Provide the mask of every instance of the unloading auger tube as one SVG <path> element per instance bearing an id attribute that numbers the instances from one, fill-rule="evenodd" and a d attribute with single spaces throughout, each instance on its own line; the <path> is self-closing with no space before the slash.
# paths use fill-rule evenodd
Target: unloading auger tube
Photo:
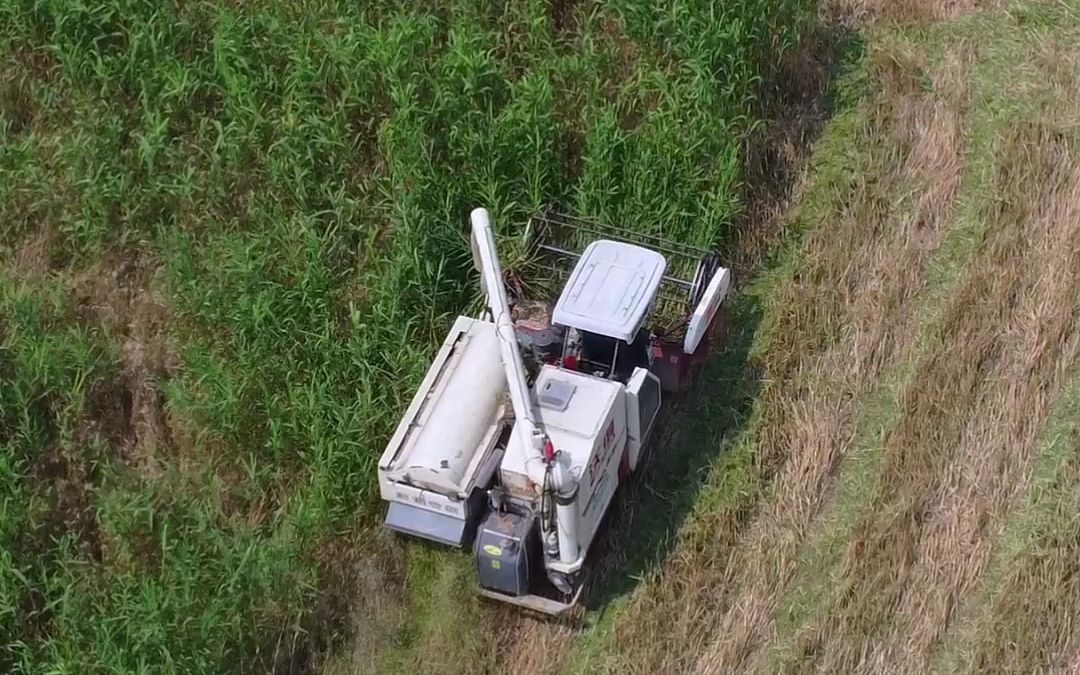
<path id="1" fill-rule="evenodd" d="M 529 456 L 524 458 L 527 475 L 536 488 L 541 492 L 549 486 L 556 492 L 556 532 L 559 549 L 559 561 L 565 564 L 574 564 L 579 557 L 575 495 L 579 484 L 556 453 L 536 414 L 527 382 L 525 368 L 518 346 L 492 230 L 487 210 L 483 208 L 476 208 L 470 214 L 474 263 L 481 274 L 481 286 L 486 295 L 488 306 L 496 326 L 501 360 L 505 371 L 511 402 L 515 416 L 514 430 Z"/>

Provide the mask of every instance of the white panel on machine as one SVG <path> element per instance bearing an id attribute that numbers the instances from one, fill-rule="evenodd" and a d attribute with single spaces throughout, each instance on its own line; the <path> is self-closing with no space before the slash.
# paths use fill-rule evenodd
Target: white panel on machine
<path id="1" fill-rule="evenodd" d="M 556 450 L 563 452 L 568 457 L 571 471 L 579 475 L 578 511 L 580 519 L 579 543 L 583 551 L 587 548 L 617 483 L 617 468 L 626 444 L 626 395 L 623 386 L 618 382 L 546 365 L 537 378 L 534 391 L 543 391 L 550 384 L 552 389 L 572 392 L 566 407 L 538 405 L 538 414 Z M 527 476 L 524 453 L 516 437 L 512 435 L 500 467 L 502 482 L 510 491 L 525 498 L 536 494 Z"/>
<path id="2" fill-rule="evenodd" d="M 601 426 L 622 391 L 622 386 L 617 382 L 602 379 L 545 364 L 536 380 L 534 391 L 543 389 L 548 382 L 558 382 L 560 386 L 573 385 L 573 393 L 564 409 L 560 410 L 539 405 L 537 412 L 555 448 L 567 454 L 571 461 L 571 465 L 583 468 L 588 461 L 596 438 L 601 432 Z M 515 433 L 510 439 L 500 467 L 503 484 L 527 498 L 536 494 L 528 480 L 525 462 L 526 454 Z"/>
<path id="3" fill-rule="evenodd" d="M 552 314 L 554 323 L 629 342 L 635 339 L 664 275 L 666 260 L 660 253 L 631 244 L 606 240 L 599 240 L 590 244 L 583 253 L 570 276 Z"/>
<path id="4" fill-rule="evenodd" d="M 696 352 L 718 311 L 720 306 L 727 294 L 730 284 L 730 270 L 721 267 L 714 275 L 703 294 L 688 323 L 683 349 L 686 354 L 692 354 Z"/>
<path id="5" fill-rule="evenodd" d="M 503 423 L 506 392 L 505 374 L 498 358 L 498 347 L 494 324 L 459 316 L 380 460 L 379 469 L 384 499 L 395 499 L 391 483 L 403 483 L 456 498 L 468 498 L 484 459 L 493 449 Z"/>

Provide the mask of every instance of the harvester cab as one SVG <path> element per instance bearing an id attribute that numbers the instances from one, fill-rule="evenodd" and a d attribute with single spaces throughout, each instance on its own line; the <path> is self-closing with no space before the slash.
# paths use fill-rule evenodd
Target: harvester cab
<path id="1" fill-rule="evenodd" d="M 547 614 L 560 614 L 578 603 L 586 557 L 618 487 L 635 469 L 652 436 L 665 395 L 683 391 L 705 351 L 730 280 L 728 270 L 719 266 L 714 253 L 651 237 L 621 237 L 609 226 L 550 213 L 533 218 L 526 229 L 527 262 L 520 275 L 503 275 L 487 211 L 478 208 L 471 214 L 473 255 L 489 310 L 484 318 L 458 317 L 379 462 L 380 491 L 389 504 L 385 526 L 400 532 L 457 547 L 472 546 L 481 594 Z"/>

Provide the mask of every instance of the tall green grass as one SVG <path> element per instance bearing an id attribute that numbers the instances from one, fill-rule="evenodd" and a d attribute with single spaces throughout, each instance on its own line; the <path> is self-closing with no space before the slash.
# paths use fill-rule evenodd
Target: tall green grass
<path id="1" fill-rule="evenodd" d="M 352 2 L 254 3 L 11 0 L 0 9 L 0 224 L 6 289 L 0 296 L 3 391 L 2 513 L 0 665 L 27 672 L 238 671 L 291 667 L 326 647 L 325 570 L 316 563 L 321 547 L 375 519 L 374 461 L 452 316 L 476 301 L 465 233 L 468 209 L 487 205 L 505 235 L 546 202 L 703 245 L 720 242 L 737 212 L 741 148 L 754 127 L 754 102 L 762 74 L 795 42 L 812 4 L 809 0 L 621 2 L 551 7 L 542 1 L 424 3 Z M 81 275 L 105 275 L 122 258 L 161 272 L 137 274 L 125 284 L 160 287 L 172 306 L 166 341 L 181 365 L 156 379 L 175 433 L 158 458 L 160 474 L 141 473 L 125 453 L 124 343 L 138 337 L 131 318 L 80 312 L 69 296 Z M 80 504 L 93 533 L 63 525 L 46 532 L 59 479 L 40 476 L 34 467 L 57 451 L 82 468 Z M 25 278 L 16 262 L 30 240 L 46 241 L 45 275 Z M 69 437 L 80 426 L 116 428 L 87 440 Z M 92 398 L 94 382 L 121 398 L 102 402 Z"/>

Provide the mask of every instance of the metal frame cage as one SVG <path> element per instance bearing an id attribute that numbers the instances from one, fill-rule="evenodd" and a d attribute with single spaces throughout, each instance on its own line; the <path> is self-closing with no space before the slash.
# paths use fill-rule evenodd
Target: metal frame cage
<path id="1" fill-rule="evenodd" d="M 654 331 L 667 337 L 673 337 L 685 330 L 687 321 L 700 300 L 708 283 L 719 267 L 719 257 L 716 252 L 655 235 L 638 232 L 592 219 L 570 216 L 550 208 L 543 213 L 530 218 L 523 233 L 526 256 L 525 268 L 531 278 L 543 285 L 546 280 L 551 286 L 545 290 L 557 295 L 555 284 L 561 285 L 568 278 L 586 246 L 597 239 L 606 239 L 638 245 L 662 253 L 667 261 L 667 267 L 650 314 Z"/>

